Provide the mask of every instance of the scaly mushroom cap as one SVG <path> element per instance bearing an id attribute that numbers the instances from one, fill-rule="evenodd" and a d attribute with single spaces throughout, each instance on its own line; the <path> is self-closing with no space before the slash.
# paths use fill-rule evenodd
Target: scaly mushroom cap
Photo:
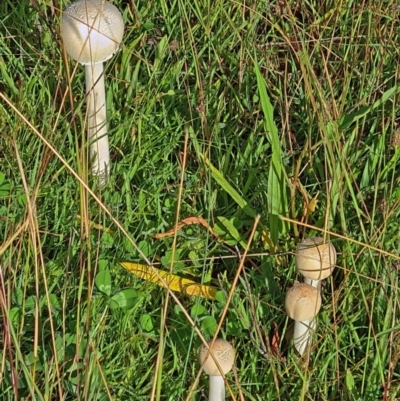
<path id="1" fill-rule="evenodd" d="M 117 51 L 122 40 L 124 29 L 124 23 L 120 11 L 113 5 L 103 0 L 80 0 L 70 5 L 64 12 L 62 19 L 61 34 L 67 53 L 75 60 L 83 64 L 93 64 L 106 61 Z"/>
<path id="2" fill-rule="evenodd" d="M 199 350 L 199 360 L 203 367 L 204 371 L 207 375 L 216 376 L 221 376 L 221 373 L 213 359 L 210 353 L 212 353 L 217 360 L 224 374 L 227 374 L 232 368 L 234 361 L 235 355 L 235 351 L 233 347 L 230 343 L 223 339 L 218 338 L 215 341 L 210 351 L 203 366 L 203 362 L 206 357 L 208 349 L 205 345 L 202 345 Z M 211 345 L 211 341 L 207 344 Z"/>
<path id="3" fill-rule="evenodd" d="M 310 285 L 303 283 L 297 283 L 287 292 L 285 300 L 285 305 L 286 311 L 289 317 L 296 321 L 302 321 L 314 318 L 320 310 L 322 301 L 321 296 L 318 290 Z"/>
<path id="4" fill-rule="evenodd" d="M 331 243 L 324 243 L 323 238 L 317 237 L 312 237 L 304 240 L 297 246 L 295 258 L 297 267 L 301 274 L 305 277 L 312 280 L 321 280 L 326 278 L 331 275 L 335 267 L 336 261 L 336 251 L 334 247 Z"/>

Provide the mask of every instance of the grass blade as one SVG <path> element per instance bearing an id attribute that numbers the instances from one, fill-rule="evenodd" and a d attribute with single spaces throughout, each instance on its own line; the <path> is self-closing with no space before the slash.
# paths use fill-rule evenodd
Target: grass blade
<path id="1" fill-rule="evenodd" d="M 220 171 L 212 164 L 208 158 L 202 155 L 203 159 L 206 164 L 210 169 L 212 176 L 218 183 L 232 198 L 243 210 L 247 215 L 253 218 L 257 215 L 257 213 L 239 193 L 233 187 L 226 179 Z"/>
<path id="2" fill-rule="evenodd" d="M 274 244 L 277 243 L 280 231 L 286 232 L 285 226 L 279 219 L 278 215 L 287 215 L 287 197 L 282 166 L 282 158 L 278 130 L 274 121 L 274 110 L 269 98 L 266 87 L 265 81 L 261 73 L 256 60 L 255 61 L 255 70 L 262 109 L 264 114 L 264 124 L 267 136 L 272 148 L 272 155 L 269 173 L 267 193 L 271 238 Z"/>

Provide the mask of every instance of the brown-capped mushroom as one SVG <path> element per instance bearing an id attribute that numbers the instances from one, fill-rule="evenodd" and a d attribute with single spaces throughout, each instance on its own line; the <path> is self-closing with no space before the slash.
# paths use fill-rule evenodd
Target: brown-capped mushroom
<path id="1" fill-rule="evenodd" d="M 321 307 L 322 302 L 320 293 L 317 289 L 310 285 L 305 283 L 297 283 L 286 293 L 285 305 L 286 311 L 289 317 L 295 321 L 294 328 L 294 345 L 299 354 L 303 355 L 308 346 L 311 344 L 311 335 L 316 326 L 315 317 L 318 313 Z"/>
<path id="2" fill-rule="evenodd" d="M 320 288 L 320 281 L 331 275 L 335 267 L 337 256 L 334 246 L 329 242 L 324 242 L 324 239 L 319 237 L 311 237 L 302 241 L 297 247 L 295 257 L 296 265 L 300 273 L 305 277 L 304 282 L 318 289 Z"/>

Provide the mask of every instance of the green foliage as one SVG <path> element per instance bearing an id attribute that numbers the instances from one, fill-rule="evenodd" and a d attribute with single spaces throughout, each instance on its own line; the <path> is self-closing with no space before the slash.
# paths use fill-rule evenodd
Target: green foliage
<path id="1" fill-rule="evenodd" d="M 9 196 L 10 195 L 11 185 L 6 179 L 4 174 L 0 172 L 0 198 L 4 198 Z"/>
<path id="2" fill-rule="evenodd" d="M 95 278 L 95 282 L 96 286 L 100 292 L 107 296 L 107 302 L 112 310 L 120 308 L 123 309 L 129 309 L 135 306 L 138 301 L 138 294 L 136 290 L 132 288 L 124 289 L 116 292 L 112 295 L 112 289 L 111 274 L 109 269 L 106 268 L 98 273 Z"/>
<path id="3" fill-rule="evenodd" d="M 399 317 L 398 276 L 399 266 L 400 176 L 398 31 L 399 6 L 394 0 L 367 2 L 307 1 L 206 1 L 112 2 L 122 10 L 127 27 L 122 48 L 105 65 L 108 121 L 112 158 L 110 183 L 102 189 L 93 185 L 87 165 L 86 108 L 83 67 L 64 56 L 57 28 L 66 2 L 1 0 L 0 4 L 0 302 L 2 330 L 0 400 L 150 400 L 154 382 L 157 399 L 185 400 L 197 374 L 196 353 L 201 338 L 211 339 L 227 309 L 219 335 L 230 340 L 237 349 L 237 376 L 227 375 L 235 399 L 256 400 L 393 400 L 399 399 Z M 291 323 L 282 306 L 287 288 L 300 277 L 295 268 L 293 253 L 298 240 L 327 229 L 340 257 L 334 275 L 322 284 L 323 303 L 309 363 L 297 357 L 290 342 Z M 121 260 L 144 263 L 143 254 L 157 266 L 221 288 L 214 302 L 178 294 L 179 304 L 161 288 L 133 276 L 119 266 Z M 228 307 L 228 295 L 257 214 L 261 219 Z M 174 236 L 154 237 L 175 228 L 176 222 L 188 217 L 203 217 L 212 229 L 196 224 L 184 226 Z M 200 399 L 209 382 L 203 375 L 191 399 Z M 114 219 L 110 218 L 84 187 L 91 187 Z M 39 137 L 38 132 L 58 151 L 61 161 Z M 315 210 L 307 215 L 307 204 L 316 198 Z M 79 174 L 80 182 L 66 169 L 66 164 Z M 157 357 L 163 357 L 159 373 L 155 369 Z M 284 222 L 281 217 L 292 219 L 299 224 Z"/>
<path id="4" fill-rule="evenodd" d="M 109 296 L 111 293 L 111 275 L 109 269 L 106 269 L 101 271 L 96 275 L 95 282 L 98 289 L 100 291 L 106 295 Z"/>

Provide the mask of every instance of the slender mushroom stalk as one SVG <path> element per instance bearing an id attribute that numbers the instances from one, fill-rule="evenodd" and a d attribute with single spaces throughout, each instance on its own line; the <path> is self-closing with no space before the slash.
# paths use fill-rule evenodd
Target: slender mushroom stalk
<path id="1" fill-rule="evenodd" d="M 221 401 L 225 400 L 225 387 L 224 378 L 221 376 L 217 376 L 209 375 L 209 401 Z"/>
<path id="2" fill-rule="evenodd" d="M 199 348 L 199 359 L 204 371 L 209 377 L 209 401 L 225 401 L 225 384 L 223 376 L 231 370 L 234 362 L 235 355 L 235 351 L 231 344 L 225 340 L 221 339 L 216 339 L 213 345 L 210 349 L 211 341 L 209 342 L 207 347 L 204 345 Z"/>
<path id="3" fill-rule="evenodd" d="M 302 356 L 311 345 L 312 343 L 312 337 L 315 332 L 316 326 L 316 322 L 315 318 L 311 318 L 313 319 L 308 319 L 300 321 L 295 321 L 294 328 L 294 332 L 293 337 L 294 345 L 299 354 Z"/>
<path id="4" fill-rule="evenodd" d="M 109 175 L 110 161 L 109 144 L 106 121 L 105 86 L 104 80 L 103 63 L 85 65 L 86 89 L 88 113 L 88 135 L 90 143 L 90 157 L 92 161 L 92 174 L 101 177 L 101 182 L 105 183 Z"/>
<path id="5" fill-rule="evenodd" d="M 301 242 L 297 247 L 295 257 L 297 268 L 304 277 L 304 282 L 311 285 L 320 291 L 321 281 L 331 275 L 335 267 L 337 256 L 334 246 L 330 243 L 324 242 L 323 238 L 317 237 L 310 237 Z"/>
<path id="6" fill-rule="evenodd" d="M 88 125 L 88 134 L 90 145 L 90 154 L 92 162 L 92 174 L 100 177 L 100 183 L 105 184 L 109 174 L 110 164 L 109 147 L 106 120 L 106 101 L 104 80 L 103 63 L 110 58 L 117 51 L 122 40 L 124 29 L 124 24 L 121 13 L 115 6 L 103 0 L 79 0 L 72 4 L 64 11 L 62 19 L 61 34 L 66 51 L 72 58 L 85 66 Z"/>
<path id="7" fill-rule="evenodd" d="M 295 320 L 294 329 L 294 345 L 299 354 L 303 355 L 309 346 L 311 345 L 312 335 L 316 327 L 315 317 L 318 313 L 321 307 L 321 296 L 319 291 L 311 285 L 304 283 L 296 283 L 287 293 L 285 301 L 285 306 L 288 316 L 294 320 Z"/>

